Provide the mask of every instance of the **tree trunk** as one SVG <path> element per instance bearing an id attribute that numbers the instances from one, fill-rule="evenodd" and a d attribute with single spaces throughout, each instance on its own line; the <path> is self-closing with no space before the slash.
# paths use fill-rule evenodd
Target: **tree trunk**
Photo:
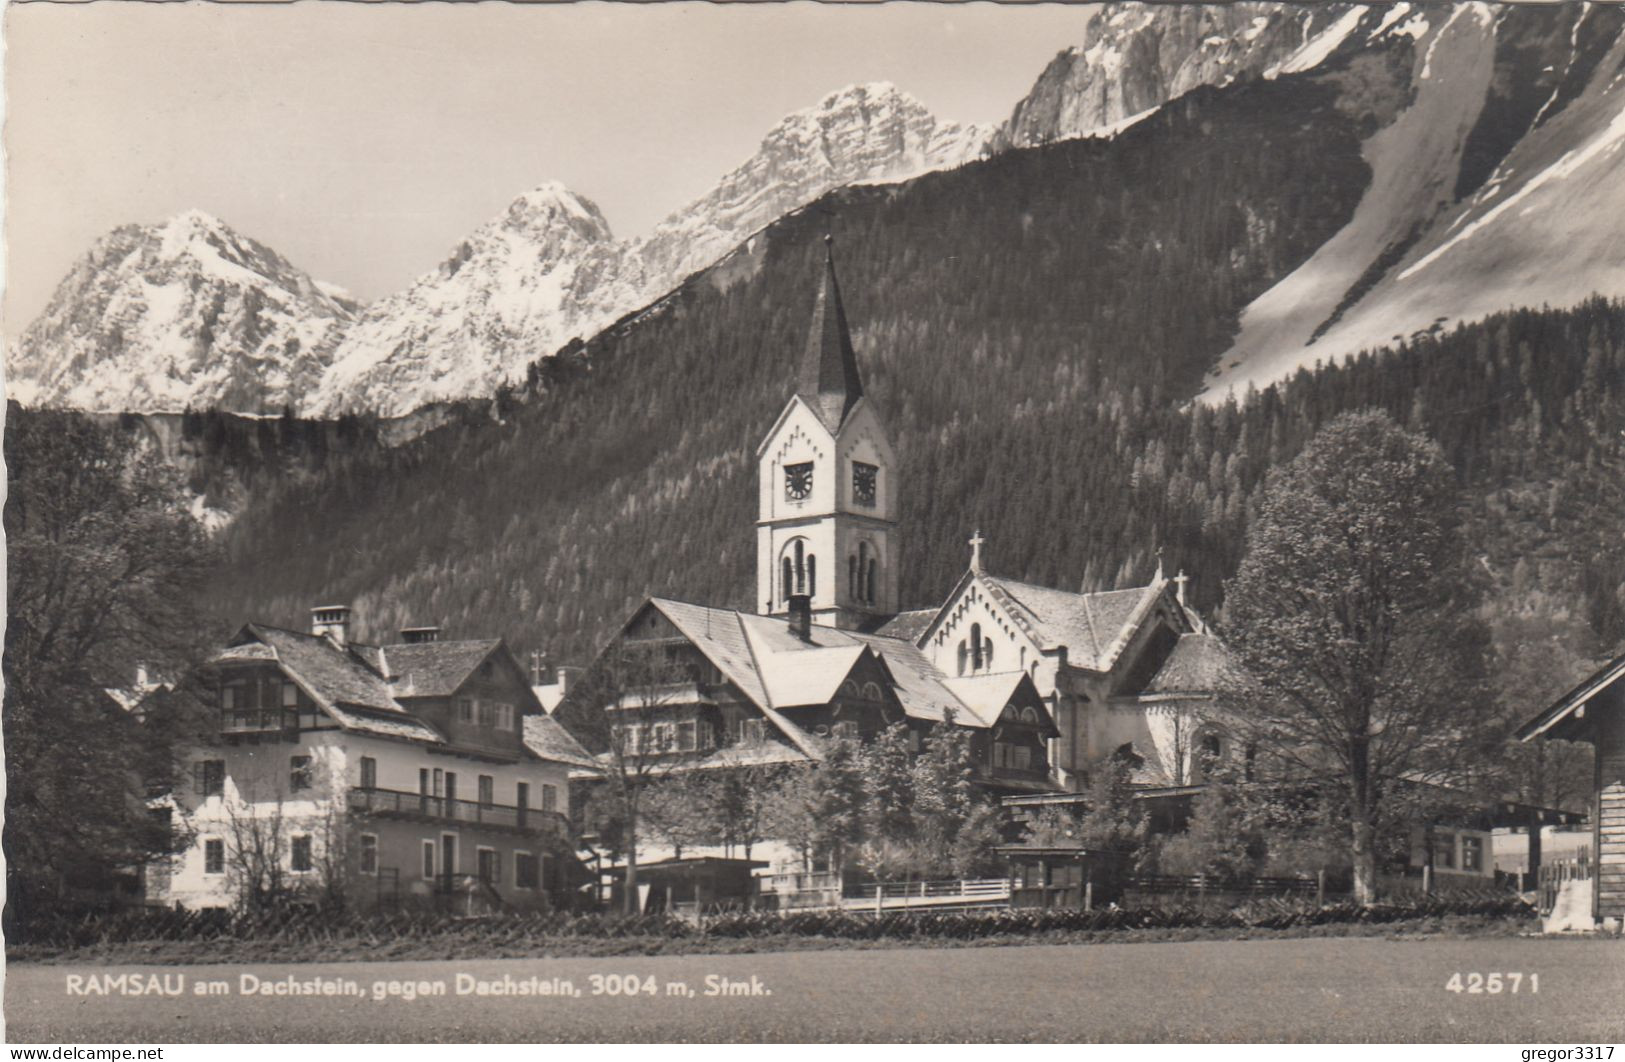
<path id="1" fill-rule="evenodd" d="M 1373 827 L 1367 822 L 1357 821 L 1352 824 L 1352 862 L 1354 899 L 1362 906 L 1371 906 L 1376 900 L 1376 862 Z"/>
<path id="2" fill-rule="evenodd" d="M 627 914 L 637 913 L 637 837 L 635 819 L 630 819 L 626 833 L 627 845 L 627 862 L 623 901 L 623 912 Z"/>

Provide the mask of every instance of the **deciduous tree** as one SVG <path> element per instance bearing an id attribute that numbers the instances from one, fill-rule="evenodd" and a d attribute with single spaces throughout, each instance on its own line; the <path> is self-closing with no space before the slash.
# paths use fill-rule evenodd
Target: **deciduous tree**
<path id="1" fill-rule="evenodd" d="M 200 733 L 201 712 L 188 678 L 208 641 L 208 628 L 197 602 L 213 553 L 203 529 L 190 514 L 184 490 L 155 458 L 80 416 L 40 413 L 18 418 L 12 410 L 5 437 L 9 492 L 4 518 L 7 541 L 8 616 L 4 656 L 4 730 L 8 779 L 5 834 L 10 918 L 26 917 L 28 907 L 67 903 L 71 885 L 96 879 L 116 868 L 133 868 L 170 851 L 177 840 L 163 820 L 148 811 L 147 795 L 175 783 L 175 751 Z M 136 688 L 138 670 L 176 686 L 175 690 Z"/>
<path id="2" fill-rule="evenodd" d="M 1460 757 L 1490 720 L 1483 683 L 1489 638 L 1475 614 L 1478 590 L 1458 528 L 1456 487 L 1450 469 L 1435 443 L 1402 429 L 1383 413 L 1345 414 L 1328 423 L 1293 462 L 1270 475 L 1238 574 L 1227 585 L 1224 637 L 1248 677 L 1225 691 L 1243 738 L 1298 777 L 1337 787 L 1342 797 L 1358 900 L 1369 903 L 1375 895 L 1375 839 L 1385 802 L 1399 783 L 1454 781 L 1463 767 Z"/>

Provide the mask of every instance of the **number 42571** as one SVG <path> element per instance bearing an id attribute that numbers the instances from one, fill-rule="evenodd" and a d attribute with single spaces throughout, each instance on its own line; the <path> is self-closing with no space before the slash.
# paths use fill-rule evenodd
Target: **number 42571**
<path id="1" fill-rule="evenodd" d="M 1494 995 L 1503 993 L 1518 994 L 1523 986 L 1526 974 L 1518 972 L 1480 974 L 1476 972 L 1465 973 L 1455 972 L 1445 986 L 1447 991 L 1457 993 Z M 1537 973 L 1527 974 L 1528 988 L 1531 993 L 1539 993 L 1539 977 Z"/>

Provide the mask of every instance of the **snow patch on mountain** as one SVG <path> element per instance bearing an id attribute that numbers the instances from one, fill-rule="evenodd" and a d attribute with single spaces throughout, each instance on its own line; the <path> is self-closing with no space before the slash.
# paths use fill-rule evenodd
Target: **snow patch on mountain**
<path id="1" fill-rule="evenodd" d="M 785 118 L 765 135 L 756 152 L 718 182 L 711 192 L 668 216 L 643 238 L 616 242 L 598 207 L 555 182 L 531 191 L 461 245 L 446 262 L 402 293 L 374 303 L 350 332 L 311 404 L 312 412 L 328 415 L 359 408 L 396 416 L 426 403 L 485 395 L 522 378 L 529 364 L 667 293 L 689 275 L 712 264 L 757 230 L 836 187 L 866 182 L 899 180 L 976 157 L 989 132 L 936 120 L 920 102 L 887 82 L 848 86 Z"/>
<path id="2" fill-rule="evenodd" d="M 1625 113 L 1625 88 L 1608 78 L 1625 64 L 1625 35 L 1617 18 L 1587 84 L 1569 82 L 1573 56 L 1551 55 L 1548 67 L 1565 70 L 1566 102 L 1556 109 L 1548 98 L 1527 130 L 1474 193 L 1458 201 L 1453 194 L 1468 135 L 1479 120 L 1496 71 L 1497 39 L 1506 12 L 1464 5 L 1418 40 L 1411 83 L 1416 93 L 1408 109 L 1367 141 L 1364 150 L 1373 178 L 1350 223 L 1297 269 L 1253 302 L 1242 315 L 1240 334 L 1209 382 L 1206 400 L 1273 382 L 1317 361 L 1331 361 L 1522 305 L 1572 306 L 1594 294 L 1625 295 Z M 1591 12 L 1576 8 L 1567 12 L 1579 25 Z M 1571 50 L 1579 38 L 1571 31 L 1566 39 Z"/>
<path id="3" fill-rule="evenodd" d="M 59 285 L 46 308 L 8 352 L 8 393 L 23 402 L 100 411 L 168 411 L 212 407 L 271 413 L 300 398 L 315 382 L 356 310 L 355 303 L 297 269 L 273 251 L 202 211 L 190 210 L 154 226 L 125 225 L 100 239 Z"/>
<path id="4" fill-rule="evenodd" d="M 1097 10 L 1084 27 L 1085 45 L 1065 49 L 1053 59 L 993 139 L 995 149 L 1019 148 L 1126 128 L 1127 121 L 1203 85 L 1221 86 L 1249 78 L 1310 69 L 1332 56 L 1358 27 L 1365 8 L 1339 4 L 1300 6 L 1272 3 L 1243 2 L 1223 5 L 1107 4 Z"/>

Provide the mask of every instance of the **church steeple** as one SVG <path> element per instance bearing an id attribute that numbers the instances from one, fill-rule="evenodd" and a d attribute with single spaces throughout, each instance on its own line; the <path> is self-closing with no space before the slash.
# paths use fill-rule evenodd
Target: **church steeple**
<path id="1" fill-rule="evenodd" d="M 831 250 L 827 251 L 808 337 L 800 355 L 796 389 L 758 450 L 758 521 L 757 608 L 764 615 L 786 615 L 805 598 L 815 623 L 856 628 L 897 611 L 898 591 L 896 460 L 881 416 L 864 392 L 842 302 Z"/>
<path id="2" fill-rule="evenodd" d="M 835 431 L 864 393 L 842 301 L 833 259 L 833 238 L 826 235 L 826 260 L 822 283 L 815 302 L 811 326 L 800 369 L 797 392 L 817 413 L 830 430 Z"/>

